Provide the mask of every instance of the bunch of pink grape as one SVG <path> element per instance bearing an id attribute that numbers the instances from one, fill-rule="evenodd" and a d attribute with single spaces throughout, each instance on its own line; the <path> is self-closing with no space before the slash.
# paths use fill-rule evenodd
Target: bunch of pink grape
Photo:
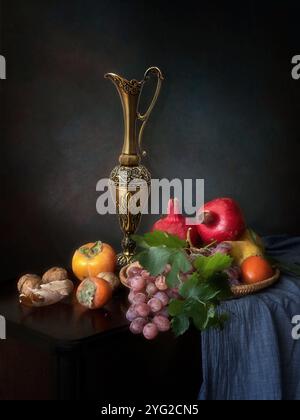
<path id="1" fill-rule="evenodd" d="M 166 280 L 166 276 L 172 267 L 167 266 L 163 274 L 153 278 L 148 272 L 134 264 L 127 269 L 127 283 L 131 290 L 128 298 L 131 305 L 126 314 L 126 318 L 131 322 L 130 327 L 130 331 L 134 334 L 143 334 L 146 339 L 150 340 L 155 339 L 160 332 L 166 332 L 170 330 L 170 321 L 167 307 L 171 298 L 179 297 L 177 291 L 173 289 L 169 289 Z"/>

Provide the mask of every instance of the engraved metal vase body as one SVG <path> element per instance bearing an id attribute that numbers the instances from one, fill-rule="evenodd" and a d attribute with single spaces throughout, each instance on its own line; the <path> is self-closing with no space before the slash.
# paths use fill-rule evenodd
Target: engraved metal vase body
<path id="1" fill-rule="evenodd" d="M 130 81 L 112 73 L 107 74 L 105 77 L 110 79 L 115 85 L 117 89 L 122 103 L 124 119 L 124 142 L 122 152 L 119 158 L 119 165 L 114 168 L 110 176 L 110 185 L 120 224 L 124 237 L 122 243 L 123 252 L 118 255 L 118 265 L 120 268 L 130 263 L 134 257 L 135 249 L 135 243 L 131 237 L 137 230 L 141 221 L 143 207 L 147 204 L 151 186 L 151 176 L 148 170 L 141 163 L 141 158 L 146 154 L 141 149 L 142 138 L 145 126 L 154 107 L 160 92 L 163 76 L 160 70 L 156 66 L 148 69 L 142 81 L 132 80 Z M 156 75 L 158 80 L 155 94 L 148 110 L 145 114 L 139 114 L 138 109 L 141 93 L 144 85 L 152 74 Z M 142 123 L 137 134 L 138 122 Z"/>

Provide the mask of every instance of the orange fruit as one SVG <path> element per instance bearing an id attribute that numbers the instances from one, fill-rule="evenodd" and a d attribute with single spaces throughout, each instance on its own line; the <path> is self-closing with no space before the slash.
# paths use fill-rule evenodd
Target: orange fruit
<path id="1" fill-rule="evenodd" d="M 103 307 L 112 297 L 112 288 L 108 282 L 100 278 L 91 277 L 85 279 L 79 286 L 76 294 L 78 302 L 83 306 L 89 309 L 97 309 Z"/>
<path id="2" fill-rule="evenodd" d="M 260 256 L 253 256 L 246 259 L 241 266 L 242 276 L 245 284 L 252 284 L 259 283 L 273 277 L 274 271 L 272 267 L 268 261 L 264 258 Z"/>
<path id="3" fill-rule="evenodd" d="M 72 268 L 75 276 L 81 281 L 88 277 L 97 277 L 99 273 L 104 272 L 114 273 L 116 266 L 117 258 L 116 253 L 113 248 L 109 245 L 100 241 L 99 241 L 95 243 L 90 243 L 83 246 L 76 251 L 73 257 L 72 264 Z"/>

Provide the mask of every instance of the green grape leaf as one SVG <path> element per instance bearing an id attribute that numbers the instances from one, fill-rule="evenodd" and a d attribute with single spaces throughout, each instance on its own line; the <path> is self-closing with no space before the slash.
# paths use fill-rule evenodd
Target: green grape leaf
<path id="1" fill-rule="evenodd" d="M 170 257 L 169 262 L 172 268 L 171 269 L 170 274 L 169 272 L 166 279 L 169 287 L 172 288 L 178 287 L 180 283 L 179 274 L 182 273 L 186 273 L 192 269 L 192 266 L 185 253 L 181 250 L 175 250 Z"/>
<path id="2" fill-rule="evenodd" d="M 172 323 L 172 329 L 176 337 L 177 337 L 184 334 L 189 328 L 190 324 L 189 318 L 186 315 L 182 314 L 183 315 L 176 316 L 173 318 Z"/>
<path id="3" fill-rule="evenodd" d="M 179 273 L 180 271 L 178 267 L 179 266 L 173 265 L 170 272 L 167 274 L 166 278 L 166 282 L 169 288 L 176 288 L 180 284 Z"/>
<path id="4" fill-rule="evenodd" d="M 204 303 L 215 300 L 218 297 L 224 295 L 225 289 L 227 292 L 227 285 L 228 281 L 223 284 L 219 283 L 214 284 L 214 282 L 207 282 L 203 283 L 199 277 L 199 273 L 195 273 L 190 276 L 188 280 L 181 286 L 180 290 L 180 294 L 184 299 L 193 298 L 196 300 Z M 225 279 L 228 279 L 227 275 Z"/>
<path id="5" fill-rule="evenodd" d="M 169 261 L 171 265 L 173 265 L 177 266 L 179 270 L 183 273 L 186 273 L 192 270 L 192 265 L 188 258 L 186 253 L 184 251 L 180 250 L 176 250 L 171 256 L 170 261 Z"/>
<path id="6" fill-rule="evenodd" d="M 143 268 L 149 272 L 151 276 L 157 276 L 163 273 L 171 255 L 172 251 L 165 247 L 152 247 L 147 250 L 143 251 L 136 256 L 135 260 L 139 262 Z"/>
<path id="7" fill-rule="evenodd" d="M 206 327 L 206 330 L 210 329 L 210 328 L 223 330 L 226 322 L 229 320 L 229 315 L 224 313 L 224 314 L 219 315 L 215 314 L 215 316 L 210 318 Z"/>
<path id="8" fill-rule="evenodd" d="M 211 278 L 209 282 L 209 286 L 211 291 L 211 293 L 217 293 L 216 297 L 219 298 L 216 300 L 221 301 L 226 300 L 232 298 L 232 293 L 227 274 L 223 272 L 219 272 L 214 275 L 213 278 Z M 213 297 L 210 298 L 213 299 Z"/>
<path id="9" fill-rule="evenodd" d="M 184 312 L 184 308 L 185 302 L 182 300 L 176 299 L 172 299 L 169 304 L 168 307 L 168 311 L 170 316 L 174 317 L 180 315 Z"/>
<path id="10" fill-rule="evenodd" d="M 216 312 L 216 306 L 212 304 L 208 307 L 207 315 L 206 324 L 205 322 L 204 329 L 210 328 L 209 327 L 209 325 L 211 321 L 217 318 L 218 318 L 218 316 Z"/>
<path id="11" fill-rule="evenodd" d="M 186 299 L 190 298 L 191 297 L 198 297 L 199 291 L 199 286 L 200 282 L 199 280 L 199 276 L 197 273 L 193 273 L 188 279 L 180 288 L 179 292 L 182 297 Z"/>
<path id="12" fill-rule="evenodd" d="M 221 253 L 217 253 L 209 257 L 201 256 L 197 257 L 194 262 L 194 266 L 203 279 L 207 280 L 215 274 L 223 271 L 231 267 L 233 259 L 229 256 Z"/>
<path id="13" fill-rule="evenodd" d="M 202 305 L 198 303 L 196 303 L 191 314 L 191 317 L 196 328 L 201 331 L 205 330 L 206 327 L 208 322 L 208 309 L 206 305 Z"/>
<path id="14" fill-rule="evenodd" d="M 186 248 L 187 242 L 179 239 L 177 236 L 172 235 L 165 232 L 157 231 L 152 231 L 154 232 L 147 233 L 142 236 L 136 235 L 132 235 L 131 238 L 136 242 L 138 246 L 144 248 L 165 246 L 171 249 L 181 249 Z"/>
<path id="15" fill-rule="evenodd" d="M 190 298 L 185 301 L 184 309 L 185 307 L 185 313 L 188 317 L 192 319 L 194 324 L 196 328 L 202 331 L 206 330 L 208 326 L 211 319 L 215 319 L 216 315 L 216 306 L 212 304 L 206 304 L 197 300 L 193 298 Z"/>

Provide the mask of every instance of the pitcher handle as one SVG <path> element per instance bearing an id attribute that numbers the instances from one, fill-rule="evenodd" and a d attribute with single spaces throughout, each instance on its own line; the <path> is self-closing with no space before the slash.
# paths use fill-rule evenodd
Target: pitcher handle
<path id="1" fill-rule="evenodd" d="M 142 123 L 139 134 L 138 143 L 140 152 L 143 157 L 147 155 L 146 151 L 142 151 L 142 141 L 144 130 L 149 118 L 152 111 L 156 103 L 161 90 L 162 82 L 164 79 L 163 75 L 161 71 L 158 67 L 150 67 L 146 72 L 144 76 L 143 83 L 143 84 L 149 79 L 151 74 L 155 74 L 157 77 L 157 85 L 155 93 L 150 105 L 146 113 L 145 114 L 137 113 L 137 117 Z"/>

